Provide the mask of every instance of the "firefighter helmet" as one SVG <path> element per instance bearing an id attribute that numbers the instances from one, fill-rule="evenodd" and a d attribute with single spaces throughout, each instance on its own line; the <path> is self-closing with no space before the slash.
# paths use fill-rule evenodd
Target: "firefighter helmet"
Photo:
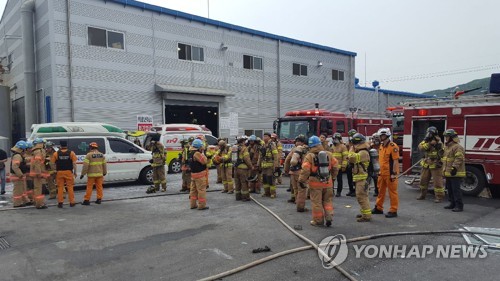
<path id="1" fill-rule="evenodd" d="M 41 138 L 35 138 L 37 139 L 33 140 L 33 144 L 35 145 L 40 143 L 44 143 L 44 140 Z"/>
<path id="2" fill-rule="evenodd" d="M 188 142 L 192 143 L 194 141 L 194 137 L 189 137 Z"/>
<path id="3" fill-rule="evenodd" d="M 54 145 L 54 143 L 50 141 L 47 141 L 45 144 L 45 145 L 47 148 L 55 146 Z"/>
<path id="4" fill-rule="evenodd" d="M 337 133 L 339 132 L 335 133 L 333 136 L 333 140 L 334 139 L 342 140 L 342 136 L 341 133 Z"/>
<path id="5" fill-rule="evenodd" d="M 98 144 L 95 142 L 91 142 L 89 145 L 90 148 L 98 148 Z"/>
<path id="6" fill-rule="evenodd" d="M 28 146 L 27 142 L 20 140 L 22 141 L 18 141 L 15 145 L 16 148 L 23 149 L 27 149 L 28 147 Z"/>
<path id="7" fill-rule="evenodd" d="M 203 142 L 199 139 L 195 139 L 192 144 L 193 147 L 197 149 L 199 149 L 203 146 Z"/>
<path id="8" fill-rule="evenodd" d="M 27 144 L 27 148 L 33 148 L 33 143 L 31 141 L 27 141 L 26 144 Z"/>
<path id="9" fill-rule="evenodd" d="M 306 137 L 302 134 L 298 135 L 295 139 L 295 143 L 296 142 L 298 141 L 303 143 L 304 144 L 307 142 Z"/>
<path id="10" fill-rule="evenodd" d="M 430 134 L 437 135 L 438 133 L 438 131 L 436 127 L 432 126 L 428 128 L 427 129 L 427 133 L 432 133 Z"/>
<path id="11" fill-rule="evenodd" d="M 384 135 L 388 137 L 388 139 L 391 135 L 391 132 L 389 128 L 382 128 L 378 130 L 377 134 L 380 136 Z"/>
<path id="12" fill-rule="evenodd" d="M 252 135 L 247 139 L 250 141 L 256 141 L 257 139 L 256 135 Z"/>
<path id="13" fill-rule="evenodd" d="M 360 133 L 356 133 L 352 138 L 352 143 L 355 144 L 362 144 L 366 142 L 366 137 L 362 134 Z"/>
<path id="14" fill-rule="evenodd" d="M 457 132 L 453 129 L 447 129 L 443 134 L 443 136 L 447 137 L 454 138 L 458 136 Z"/>
<path id="15" fill-rule="evenodd" d="M 311 136 L 308 141 L 308 145 L 309 147 L 313 147 L 317 146 L 321 144 L 321 142 L 319 138 L 320 137 L 315 136 Z"/>
<path id="16" fill-rule="evenodd" d="M 225 146 L 226 144 L 227 143 L 223 140 L 219 140 L 218 145 L 221 146 Z"/>
<path id="17" fill-rule="evenodd" d="M 357 132 L 357 130 L 353 129 L 349 130 L 348 133 L 349 137 L 353 137 Z"/>

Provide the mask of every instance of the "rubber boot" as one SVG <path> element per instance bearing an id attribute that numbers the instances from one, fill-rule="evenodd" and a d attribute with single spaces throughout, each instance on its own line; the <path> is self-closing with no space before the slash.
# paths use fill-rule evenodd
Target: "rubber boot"
<path id="1" fill-rule="evenodd" d="M 162 188 L 161 192 L 166 192 L 167 187 L 166 184 L 162 184 Z"/>
<path id="2" fill-rule="evenodd" d="M 434 202 L 437 203 L 441 203 L 443 201 L 444 197 L 444 193 L 435 193 L 435 198 Z"/>
<path id="3" fill-rule="evenodd" d="M 427 189 L 420 189 L 420 193 L 419 197 L 416 198 L 416 200 L 425 200 L 426 198 L 427 193 Z"/>

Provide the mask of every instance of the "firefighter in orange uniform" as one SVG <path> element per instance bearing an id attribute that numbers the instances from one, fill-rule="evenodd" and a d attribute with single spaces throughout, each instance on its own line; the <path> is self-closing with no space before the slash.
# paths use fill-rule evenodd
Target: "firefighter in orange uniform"
<path id="1" fill-rule="evenodd" d="M 45 197 L 42 191 L 43 184 L 43 180 L 48 178 L 50 176 L 46 170 L 45 165 L 46 152 L 44 146 L 44 141 L 40 138 L 36 138 L 33 142 L 34 147 L 32 150 L 32 155 L 31 160 L 30 171 L 29 175 L 33 180 L 35 205 L 37 209 L 46 209 L 47 207 L 45 204 Z"/>
<path id="2" fill-rule="evenodd" d="M 299 188 L 298 184 L 298 180 L 302 164 L 303 157 L 305 156 L 306 149 L 305 147 L 306 139 L 304 135 L 300 135 L 295 138 L 295 146 L 290 152 L 287 156 L 284 163 L 284 168 L 285 174 L 290 174 L 291 190 L 291 199 L 288 200 L 289 203 L 297 203 L 297 207 L 299 210 L 299 203 L 295 202 L 302 200 L 297 200 Z M 300 205 L 301 205 L 302 210 L 305 206 L 305 192 L 303 200 Z"/>
<path id="3" fill-rule="evenodd" d="M 443 174 L 446 178 L 446 187 L 448 191 L 449 200 L 450 204 L 444 207 L 446 209 L 450 209 L 454 212 L 462 212 L 464 205 L 462 198 L 461 183 L 466 176 L 465 161 L 465 152 L 463 147 L 459 143 L 458 133 L 453 129 L 447 129 L 443 135 L 445 138 L 445 145 L 443 157 L 443 168 L 442 170 Z"/>
<path id="4" fill-rule="evenodd" d="M 14 186 L 13 191 L 13 208 L 21 207 L 25 207 L 29 200 L 26 193 L 25 179 L 25 175 L 29 172 L 23 154 L 28 147 L 27 143 L 24 141 L 18 141 L 15 145 L 11 150 L 13 154 L 11 158 L 10 179 Z"/>
<path id="5" fill-rule="evenodd" d="M 388 189 L 390 200 L 390 207 L 389 211 L 385 216 L 388 218 L 392 218 L 397 217 L 397 212 L 399 203 L 398 192 L 399 157 L 399 149 L 397 145 L 390 140 L 391 133 L 388 128 L 381 128 L 378 132 L 381 142 L 379 150 L 379 155 L 380 171 L 378 181 L 379 194 L 376 201 L 376 205 L 371 214 L 383 214 L 383 208 L 386 192 Z"/>
<path id="6" fill-rule="evenodd" d="M 356 197 L 358 202 L 360 206 L 360 213 L 357 217 L 357 222 L 367 222 L 371 220 L 371 210 L 369 201 L 368 196 L 368 186 L 367 182 L 368 174 L 368 169 L 370 162 L 370 156 L 368 150 L 370 147 L 366 141 L 366 137 L 360 133 L 356 133 L 352 138 L 353 150 L 349 155 L 349 161 L 353 166 L 353 180 L 355 184 Z"/>
<path id="7" fill-rule="evenodd" d="M 220 168 L 220 174 L 222 178 L 222 182 L 224 187 L 222 193 L 234 194 L 233 188 L 234 189 L 232 174 L 232 168 L 233 166 L 231 162 L 231 151 L 229 147 L 224 140 L 220 140 L 218 143 L 219 148 L 214 157 L 214 161 Z"/>
<path id="8" fill-rule="evenodd" d="M 421 162 L 422 170 L 420 178 L 420 195 L 416 200 L 424 200 L 427 194 L 429 182 L 432 176 L 434 184 L 435 203 L 439 203 L 444 199 L 445 193 L 445 189 L 443 184 L 442 171 L 441 169 L 443 164 L 441 158 L 443 154 L 443 146 L 436 127 L 431 126 L 427 130 L 425 138 L 418 146 L 419 150 L 423 152 L 424 156 Z"/>
<path id="9" fill-rule="evenodd" d="M 81 180 L 87 174 L 87 180 L 86 193 L 82 205 L 90 205 L 90 201 L 93 189 L 95 183 L 97 196 L 95 203 L 100 205 L 103 197 L 103 178 L 107 173 L 107 169 L 105 157 L 103 153 L 98 150 L 98 144 L 94 142 L 89 144 L 90 152 L 86 156 L 83 162 L 83 166 L 80 178 Z"/>
<path id="10" fill-rule="evenodd" d="M 56 152 L 52 155 L 51 162 L 55 163 L 56 169 L 56 181 L 58 189 L 57 197 L 58 201 L 58 207 L 61 208 L 64 200 L 64 189 L 66 183 L 66 188 L 70 204 L 70 208 L 75 206 L 74 197 L 74 179 L 77 174 L 77 168 L 76 164 L 77 158 L 73 151 L 68 150 L 67 145 L 67 141 L 60 141 L 60 150 Z"/>
<path id="11" fill-rule="evenodd" d="M 342 135 L 339 133 L 335 133 L 333 136 L 333 142 L 332 153 L 335 158 L 336 158 L 341 167 L 341 172 L 340 170 L 337 176 L 337 188 L 336 197 L 340 197 L 343 187 L 343 173 L 345 173 L 347 168 L 347 165 L 348 151 L 345 145 L 342 140 Z"/>
<path id="12" fill-rule="evenodd" d="M 262 172 L 264 192 L 263 197 L 268 197 L 275 198 L 276 196 L 275 174 L 279 173 L 280 168 L 279 165 L 279 157 L 278 151 L 275 144 L 271 139 L 271 133 L 264 133 L 263 139 L 264 143 L 261 148 L 258 164 Z"/>
<path id="13" fill-rule="evenodd" d="M 49 141 L 45 143 L 46 150 L 46 154 L 45 165 L 46 169 L 49 174 L 49 176 L 47 179 L 47 188 L 49 191 L 49 199 L 56 199 L 57 193 L 57 188 L 55 180 L 56 178 L 56 169 L 54 163 L 51 162 L 51 158 L 53 154 L 55 151 L 53 147 L 54 147 L 54 143 L 53 143 Z"/>
<path id="14" fill-rule="evenodd" d="M 195 139 L 192 144 L 189 155 L 189 161 L 191 169 L 191 178 L 190 201 L 190 208 L 192 209 L 205 210 L 210 208 L 206 204 L 206 192 L 207 182 L 206 178 L 207 170 L 207 157 L 203 154 L 204 147 L 203 142 L 199 139 Z"/>
<path id="15" fill-rule="evenodd" d="M 333 178 L 337 176 L 338 170 L 338 163 L 335 157 L 329 152 L 324 150 L 324 149 L 318 136 L 311 136 L 308 141 L 309 150 L 304 159 L 299 177 L 299 188 L 305 189 L 309 185 L 312 210 L 312 216 L 313 220 L 309 223 L 314 226 L 331 226 L 333 217 L 333 191 L 332 187 L 333 183 Z"/>

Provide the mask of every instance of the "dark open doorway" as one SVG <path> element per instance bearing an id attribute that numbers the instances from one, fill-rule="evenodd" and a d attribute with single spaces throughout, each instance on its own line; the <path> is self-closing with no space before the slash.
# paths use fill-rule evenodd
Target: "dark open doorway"
<path id="1" fill-rule="evenodd" d="M 218 137 L 218 120 L 219 116 L 218 107 L 204 106 L 195 106 L 173 105 L 168 105 L 168 103 L 165 107 L 165 121 L 167 124 L 172 123 L 186 123 L 193 124 L 204 125 L 211 130 L 214 136 Z"/>

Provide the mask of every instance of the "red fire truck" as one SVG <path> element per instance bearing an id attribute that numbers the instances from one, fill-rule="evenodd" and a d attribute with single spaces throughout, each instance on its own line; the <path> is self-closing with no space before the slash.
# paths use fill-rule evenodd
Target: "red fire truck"
<path id="1" fill-rule="evenodd" d="M 386 127 L 392 128 L 391 119 L 380 115 L 372 114 L 354 114 L 348 115 L 344 113 L 327 111 L 316 107 L 315 109 L 291 111 L 287 112 L 285 116 L 275 121 L 274 127 L 275 131 L 278 135 L 280 140 L 283 144 L 283 150 L 286 155 L 292 149 L 295 137 L 302 134 L 308 137 L 325 133 L 330 137 L 336 132 L 340 132 L 346 141 L 347 139 L 349 130 L 353 128 L 368 137 L 375 133 L 379 128 Z"/>
<path id="2" fill-rule="evenodd" d="M 455 129 L 459 135 L 460 143 L 465 149 L 467 177 L 462 185 L 463 192 L 467 195 L 478 195 L 486 185 L 491 186 L 500 185 L 500 92 L 473 96 L 464 96 L 453 99 L 423 99 L 405 102 L 404 119 L 403 169 L 407 170 L 422 158 L 417 146 L 424 138 L 428 126 L 435 126 L 441 135 L 447 129 Z"/>

